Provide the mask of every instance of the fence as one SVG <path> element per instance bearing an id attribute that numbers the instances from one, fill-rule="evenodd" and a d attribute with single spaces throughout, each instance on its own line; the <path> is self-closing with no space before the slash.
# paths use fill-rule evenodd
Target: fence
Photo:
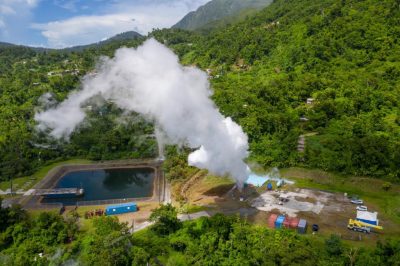
<path id="1" fill-rule="evenodd" d="M 24 207 L 25 209 L 36 210 L 57 210 L 59 211 L 65 206 L 61 203 L 27 203 L 29 204 L 25 204 Z"/>

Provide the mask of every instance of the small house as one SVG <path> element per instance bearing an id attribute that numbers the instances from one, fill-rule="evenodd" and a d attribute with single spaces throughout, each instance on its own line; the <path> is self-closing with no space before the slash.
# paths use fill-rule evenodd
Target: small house
<path id="1" fill-rule="evenodd" d="M 298 228 L 299 219 L 295 217 L 287 217 L 284 222 L 283 225 L 285 228 L 290 229 L 294 229 Z"/>
<path id="2" fill-rule="evenodd" d="M 297 226 L 298 232 L 298 233 L 303 234 L 305 234 L 307 229 L 307 221 L 303 219 L 300 219 L 298 223 L 298 228 Z"/>
<path id="3" fill-rule="evenodd" d="M 298 218 L 294 217 L 290 219 L 290 223 L 289 226 L 291 229 L 295 229 L 298 228 L 299 220 Z"/>
<path id="4" fill-rule="evenodd" d="M 114 205 L 110 205 L 106 207 L 106 209 L 105 213 L 107 216 L 110 215 L 124 214 L 125 213 L 135 212 L 138 210 L 137 205 L 137 204 L 133 202 L 128 202 L 130 203 L 126 203 Z"/>
<path id="5" fill-rule="evenodd" d="M 275 228 L 279 229 L 280 227 L 281 229 L 285 220 L 285 216 L 281 215 L 279 216 L 278 216 L 275 222 Z"/>
<path id="6" fill-rule="evenodd" d="M 269 228 L 273 228 L 275 227 L 275 223 L 277 219 L 278 215 L 276 214 L 271 214 L 268 220 L 268 226 Z"/>

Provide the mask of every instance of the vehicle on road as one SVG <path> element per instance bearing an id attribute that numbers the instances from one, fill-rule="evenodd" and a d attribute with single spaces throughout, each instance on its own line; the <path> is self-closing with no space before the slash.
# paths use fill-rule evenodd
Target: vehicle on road
<path id="1" fill-rule="evenodd" d="M 361 205 L 360 205 L 356 207 L 356 210 L 361 211 L 368 211 L 368 210 L 367 206 Z"/>
<path id="2" fill-rule="evenodd" d="M 351 203 L 359 205 L 362 205 L 364 203 L 363 200 L 359 199 L 353 199 L 352 198 Z"/>

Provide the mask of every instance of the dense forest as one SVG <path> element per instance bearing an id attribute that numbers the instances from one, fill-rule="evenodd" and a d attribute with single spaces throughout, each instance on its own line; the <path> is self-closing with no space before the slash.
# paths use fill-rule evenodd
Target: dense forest
<path id="1" fill-rule="evenodd" d="M 92 73 L 98 58 L 103 55 L 112 56 L 115 50 L 123 45 L 135 47 L 144 40 L 117 40 L 100 47 L 92 47 L 81 52 L 77 51 L 36 51 L 23 47 L 6 47 L 0 48 L 0 124 L 0 179 L 5 180 L 13 177 L 27 175 L 48 161 L 73 157 L 80 157 L 95 160 L 103 160 L 133 158 L 149 158 L 157 155 L 156 143 L 153 136 L 154 130 L 152 125 L 136 114 L 123 112 L 112 104 L 101 99 L 94 99 L 85 105 L 88 117 L 84 124 L 67 140 L 58 141 L 50 138 L 43 132 L 39 132 L 35 127 L 34 116 L 35 112 L 54 106 L 57 102 L 62 100 L 73 90 L 79 88 L 81 78 L 86 74 Z"/>
<path id="2" fill-rule="evenodd" d="M 151 228 L 131 235 L 126 224 L 120 224 L 115 217 L 101 217 L 93 219 L 91 226 L 84 229 L 79 227 L 79 215 L 73 212 L 65 219 L 55 213 L 43 213 L 33 218 L 19 208 L 0 209 L 0 219 L 5 222 L 0 225 L 0 265 L 77 265 L 132 265 L 136 266 L 155 265 L 182 266 L 187 265 L 325 265 L 347 265 L 374 266 L 399 265 L 400 245 L 399 240 L 389 240 L 369 248 L 361 248 L 349 247 L 334 235 L 324 240 L 316 236 L 302 236 L 287 230 L 270 230 L 264 227 L 253 226 L 237 217 L 230 217 L 219 215 L 209 218 L 204 217 L 195 221 L 181 223 L 176 216 L 176 210 L 169 204 L 155 210 L 151 217 L 155 223 Z"/>
<path id="3" fill-rule="evenodd" d="M 250 160 L 266 167 L 303 166 L 356 175 L 366 175 L 398 181 L 400 174 L 400 74 L 400 9 L 398 0 L 373 1 L 295 0 L 276 0 L 267 8 L 241 22 L 222 28 L 217 28 L 206 34 L 175 29 L 155 30 L 150 35 L 172 48 L 186 65 L 195 65 L 210 73 L 210 81 L 214 91 L 213 98 L 223 114 L 231 117 L 243 127 L 250 140 Z M 134 114 L 124 114 L 111 103 L 102 103 L 96 99 L 86 107 L 90 117 L 68 141 L 58 142 L 36 132 L 33 117 L 35 112 L 65 98 L 70 91 L 79 87 L 80 77 L 92 71 L 100 55 L 112 56 L 115 50 L 120 46 L 137 47 L 145 38 L 122 40 L 80 51 L 39 51 L 21 47 L 0 47 L 0 178 L 4 180 L 16 176 L 26 175 L 47 161 L 69 157 L 82 157 L 97 160 L 149 157 L 156 155 L 153 126 Z M 297 149 L 300 135 L 306 136 L 304 152 Z M 310 104 L 305 103 L 309 97 L 315 100 Z M 48 93 L 46 99 L 41 95 Z"/>
<path id="4" fill-rule="evenodd" d="M 356 175 L 367 175 L 398 180 L 400 173 L 400 95 L 399 32 L 400 10 L 398 1 L 315 1 L 302 0 L 290 1 L 276 0 L 272 5 L 245 21 L 203 36 L 177 31 L 165 30 L 153 32 L 154 37 L 172 46 L 186 64 L 194 64 L 211 72 L 213 87 L 215 91 L 214 100 L 223 113 L 233 117 L 244 129 L 249 136 L 251 144 L 251 159 L 265 166 L 287 166 L 300 165 Z M 298 136 L 311 133 L 307 140 L 304 154 L 297 151 Z M 309 97 L 315 100 L 312 104 L 305 103 Z"/>

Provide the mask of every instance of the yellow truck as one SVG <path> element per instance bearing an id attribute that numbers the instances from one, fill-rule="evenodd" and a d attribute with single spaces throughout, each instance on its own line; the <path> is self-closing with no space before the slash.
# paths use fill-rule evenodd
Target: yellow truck
<path id="1" fill-rule="evenodd" d="M 350 230 L 367 233 L 371 233 L 371 229 L 382 230 L 383 230 L 383 227 L 378 225 L 374 225 L 360 221 L 352 219 L 349 219 L 349 224 L 348 222 L 347 228 Z"/>

